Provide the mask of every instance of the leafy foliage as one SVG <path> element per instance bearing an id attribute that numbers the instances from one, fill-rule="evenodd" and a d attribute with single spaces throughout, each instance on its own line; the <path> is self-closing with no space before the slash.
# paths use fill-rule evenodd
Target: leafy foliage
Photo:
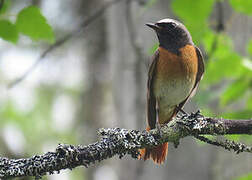
<path id="1" fill-rule="evenodd" d="M 0 37 L 5 40 L 8 41 L 13 42 L 11 43 L 16 43 L 18 39 L 18 32 L 15 24 L 12 24 L 10 21 L 6 20 L 0 20 Z"/>
<path id="2" fill-rule="evenodd" d="M 207 69 L 204 77 L 204 81 L 209 85 L 220 82 L 223 78 L 234 78 L 240 75 L 242 71 L 243 68 L 241 58 L 237 53 L 233 51 L 232 46 L 231 40 L 227 37 L 222 35 L 216 35 L 214 36 L 218 36 L 218 42 L 217 47 L 207 65 Z"/>
<path id="3" fill-rule="evenodd" d="M 54 35 L 52 29 L 43 16 L 38 8 L 34 6 L 30 6 L 26 8 L 25 8 L 20 12 L 19 13 L 17 17 L 16 24 L 19 31 L 20 32 L 28 36 L 32 39 L 36 41 L 41 40 L 46 40 L 52 43 L 54 42 Z"/>
<path id="4" fill-rule="evenodd" d="M 188 1 L 182 0 L 176 0 L 172 1 L 172 7 L 175 14 L 180 18 L 181 18 L 191 33 L 193 37 L 194 41 L 199 42 L 200 38 L 206 33 L 207 29 L 207 20 L 212 10 L 213 5 L 215 1 L 213 0 L 203 0 L 205 1 L 199 0 L 186 0 Z M 196 11 L 192 9 L 197 9 L 197 11 Z"/>
<path id="5" fill-rule="evenodd" d="M 16 21 L 14 24 L 10 21 L 7 19 L 0 20 L 0 38 L 10 42 L 15 43 L 18 41 L 18 34 L 20 33 L 28 36 L 33 40 L 35 41 L 44 40 L 50 43 L 51 43 L 55 42 L 54 35 L 52 28 L 47 22 L 46 18 L 41 14 L 40 9 L 35 6 L 30 6 L 23 9 L 18 13 Z M 10 4 L 10 1 L 6 1 L 0 11 L 0 15 L 6 13 Z"/>
<path id="6" fill-rule="evenodd" d="M 248 0 L 230 0 L 230 3 L 233 8 L 237 11 L 245 14 L 252 15 L 252 1 Z"/>
<path id="7" fill-rule="evenodd" d="M 226 105 L 231 102 L 236 100 L 244 96 L 246 91 L 250 89 L 251 88 L 250 86 L 252 82 L 251 83 L 251 79 L 245 77 L 241 77 L 243 78 L 238 79 L 231 84 L 226 90 L 223 94 L 221 98 L 221 103 L 222 105 Z"/>
<path id="8" fill-rule="evenodd" d="M 0 10 L 0 15 L 5 13 L 8 9 L 10 7 L 11 1 L 10 0 L 6 0 L 3 5 L 1 9 Z"/>

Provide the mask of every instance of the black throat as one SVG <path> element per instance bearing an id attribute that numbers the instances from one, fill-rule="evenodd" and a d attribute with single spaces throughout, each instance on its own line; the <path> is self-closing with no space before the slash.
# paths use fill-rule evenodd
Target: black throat
<path id="1" fill-rule="evenodd" d="M 160 46 L 164 48 L 169 51 L 178 55 L 180 55 L 180 48 L 181 48 L 188 44 L 193 45 L 193 42 L 191 37 L 188 31 L 185 31 L 181 29 L 181 30 L 174 31 L 170 32 L 161 32 L 163 31 L 157 32 L 157 35 L 159 40 Z"/>

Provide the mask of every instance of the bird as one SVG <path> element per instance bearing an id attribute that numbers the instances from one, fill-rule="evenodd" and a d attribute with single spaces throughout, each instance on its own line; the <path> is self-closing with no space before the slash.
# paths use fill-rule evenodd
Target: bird
<path id="1" fill-rule="evenodd" d="M 185 104 L 195 93 L 204 74 L 204 63 L 202 54 L 199 48 L 193 43 L 191 35 L 185 26 L 180 22 L 176 20 L 168 18 L 166 18 L 153 23 L 147 23 L 146 25 L 155 31 L 156 34 L 159 41 L 159 45 L 152 58 L 148 73 L 147 90 L 147 126 L 146 130 L 148 131 L 155 128 L 159 128 L 163 125 L 171 121 L 174 116 L 180 111 L 185 113 L 182 109 Z M 140 156 L 139 158 L 144 160 L 151 159 L 157 164 L 164 164 L 168 151 L 168 142 L 151 148 L 139 149 Z"/>

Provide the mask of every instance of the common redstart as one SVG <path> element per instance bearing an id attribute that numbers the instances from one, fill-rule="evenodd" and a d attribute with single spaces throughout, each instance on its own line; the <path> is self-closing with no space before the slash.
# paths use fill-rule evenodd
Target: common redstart
<path id="1" fill-rule="evenodd" d="M 162 125 L 168 123 L 181 110 L 184 105 L 195 93 L 204 72 L 204 64 L 202 55 L 200 49 L 194 45 L 192 38 L 189 32 L 183 24 L 175 20 L 166 18 L 168 19 L 163 19 L 155 23 L 147 23 L 146 25 L 155 30 L 159 41 L 159 46 L 154 55 L 149 69 L 147 87 L 147 130 L 153 129 L 157 127 L 157 125 Z M 151 158 L 156 164 L 162 164 L 165 160 L 168 150 L 168 143 L 163 144 L 150 149 L 149 148 L 140 150 L 140 158 L 146 160 Z"/>

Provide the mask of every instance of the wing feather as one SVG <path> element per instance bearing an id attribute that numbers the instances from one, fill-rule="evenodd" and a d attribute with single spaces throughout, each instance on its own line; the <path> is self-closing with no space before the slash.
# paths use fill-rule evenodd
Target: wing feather
<path id="1" fill-rule="evenodd" d="M 200 50 L 196 45 L 195 48 L 197 56 L 198 64 L 198 69 L 195 82 L 194 86 L 191 91 L 188 97 L 183 101 L 179 104 L 178 109 L 182 109 L 184 105 L 190 98 L 194 96 L 196 92 L 199 85 L 200 81 L 203 77 L 204 71 L 204 63 L 202 54 Z"/>
<path id="2" fill-rule="evenodd" d="M 147 121 L 150 128 L 150 129 L 154 129 L 156 124 L 156 104 L 156 99 L 154 95 L 153 85 L 154 83 L 154 77 L 156 73 L 156 68 L 157 62 L 159 58 L 159 50 L 156 50 L 155 54 L 153 55 L 151 64 L 149 70 L 148 75 L 147 92 Z"/>

